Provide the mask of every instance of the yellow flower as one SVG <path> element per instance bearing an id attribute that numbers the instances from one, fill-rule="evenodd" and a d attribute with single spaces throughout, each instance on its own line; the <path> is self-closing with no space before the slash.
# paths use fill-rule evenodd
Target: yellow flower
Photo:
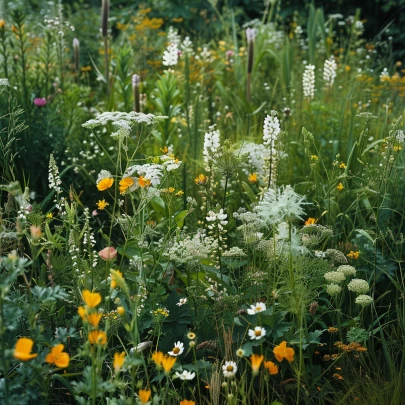
<path id="1" fill-rule="evenodd" d="M 248 179 L 249 182 L 252 183 L 257 183 L 258 179 L 257 178 L 257 174 L 255 173 L 251 174 L 249 174 Z"/>
<path id="2" fill-rule="evenodd" d="M 402 147 L 400 146 L 394 146 L 393 149 L 395 152 L 400 152 L 402 149 Z"/>
<path id="3" fill-rule="evenodd" d="M 160 368 L 162 367 L 162 363 L 164 355 L 163 352 L 159 351 L 152 353 L 152 361 Z"/>
<path id="4" fill-rule="evenodd" d="M 359 257 L 360 251 L 354 252 L 355 251 L 350 251 L 348 255 L 347 253 L 347 257 L 349 257 L 349 258 L 357 260 Z"/>
<path id="5" fill-rule="evenodd" d="M 345 163 L 342 162 L 339 166 L 341 169 L 345 169 L 346 167 Z"/>
<path id="6" fill-rule="evenodd" d="M 164 356 L 161 362 L 161 364 L 165 372 L 165 373 L 169 373 L 175 363 L 177 359 L 177 357 L 168 356 Z"/>
<path id="7" fill-rule="evenodd" d="M 119 183 L 119 188 L 120 194 L 124 194 L 124 192 L 134 184 L 134 180 L 130 177 L 124 177 Z"/>
<path id="8" fill-rule="evenodd" d="M 21 361 L 25 362 L 30 360 L 38 356 L 38 354 L 32 354 L 30 353 L 35 342 L 31 339 L 26 337 L 18 339 L 14 351 L 14 358 Z"/>
<path id="9" fill-rule="evenodd" d="M 78 313 L 82 319 L 83 321 L 87 321 L 87 312 L 85 308 L 81 306 L 79 306 L 78 309 Z"/>
<path id="10" fill-rule="evenodd" d="M 88 339 L 91 344 L 104 345 L 107 343 L 107 336 L 105 332 L 104 331 L 94 330 L 96 331 L 91 331 L 88 335 Z"/>
<path id="11" fill-rule="evenodd" d="M 146 404 L 149 400 L 151 395 L 151 391 L 148 389 L 144 389 L 146 390 L 141 389 L 138 393 L 139 398 L 142 404 Z"/>
<path id="12" fill-rule="evenodd" d="M 345 66 L 345 71 L 348 72 L 351 70 L 351 67 L 348 65 Z"/>
<path id="13" fill-rule="evenodd" d="M 344 187 L 342 183 L 340 182 L 337 187 L 338 190 L 341 191 L 345 188 Z"/>
<path id="14" fill-rule="evenodd" d="M 305 226 L 314 225 L 315 223 L 316 225 L 317 219 L 313 218 L 309 218 L 307 219 L 309 220 L 305 221 Z"/>
<path id="15" fill-rule="evenodd" d="M 175 195 L 177 196 L 181 196 L 184 195 L 184 191 L 183 190 L 179 190 Z"/>
<path id="16" fill-rule="evenodd" d="M 124 316 L 125 312 L 125 308 L 123 306 L 119 306 L 118 308 L 117 306 L 117 311 L 118 313 L 121 317 Z"/>
<path id="17" fill-rule="evenodd" d="M 338 332 L 338 328 L 333 327 L 329 327 L 327 331 L 330 333 L 336 333 Z"/>
<path id="18" fill-rule="evenodd" d="M 109 204 L 109 203 L 105 201 L 105 199 L 101 200 L 100 199 L 97 203 L 98 209 L 100 210 L 104 210 Z"/>
<path id="19" fill-rule="evenodd" d="M 81 68 L 81 71 L 84 72 L 89 72 L 93 69 L 92 68 L 91 66 L 85 66 Z"/>
<path id="20" fill-rule="evenodd" d="M 162 151 L 162 153 L 167 154 L 168 152 L 169 151 L 167 146 L 164 146 L 164 148 L 160 148 L 160 151 Z"/>
<path id="21" fill-rule="evenodd" d="M 262 355 L 252 354 L 250 358 L 251 360 L 252 371 L 254 375 L 258 373 L 259 371 L 260 366 L 264 359 L 264 356 Z"/>
<path id="22" fill-rule="evenodd" d="M 63 368 L 69 367 L 68 366 L 70 361 L 70 357 L 68 353 L 64 352 L 63 353 L 64 345 L 62 344 L 58 344 L 52 348 L 50 353 L 46 356 L 45 360 L 47 363 L 54 364 L 58 367 Z"/>
<path id="23" fill-rule="evenodd" d="M 284 341 L 277 346 L 273 349 L 273 353 L 274 353 L 277 360 L 277 361 L 281 362 L 285 358 L 288 362 L 292 362 L 294 359 L 294 349 L 286 347 L 287 343 L 288 342 Z"/>
<path id="24" fill-rule="evenodd" d="M 318 161 L 319 159 L 317 155 L 311 155 L 311 160 Z"/>
<path id="25" fill-rule="evenodd" d="M 112 178 L 103 178 L 97 185 L 97 187 L 99 191 L 104 191 L 112 186 L 114 182 L 114 179 Z"/>
<path id="26" fill-rule="evenodd" d="M 278 366 L 274 363 L 270 361 L 265 361 L 264 363 L 264 367 L 268 370 L 271 375 L 279 374 L 278 373 Z"/>
<path id="27" fill-rule="evenodd" d="M 93 313 L 87 315 L 86 318 L 86 319 L 92 326 L 97 327 L 101 319 L 102 315 L 102 313 L 93 312 Z"/>
<path id="28" fill-rule="evenodd" d="M 180 403 L 180 405 L 195 405 L 195 402 L 190 400 L 182 400 Z"/>
<path id="29" fill-rule="evenodd" d="M 194 332 L 190 332 L 187 334 L 187 338 L 191 340 L 195 339 L 196 338 L 196 334 Z"/>
<path id="30" fill-rule="evenodd" d="M 0 29 L 5 27 L 5 21 L 2 19 L 0 19 Z"/>
<path id="31" fill-rule="evenodd" d="M 94 308 L 101 303 L 101 295 L 98 293 L 92 293 L 88 290 L 84 290 L 82 293 L 83 298 L 86 304 L 89 308 Z"/>
<path id="32" fill-rule="evenodd" d="M 112 270 L 110 271 L 111 277 L 111 288 L 114 289 L 119 285 L 124 283 L 124 279 L 121 272 L 117 270 Z"/>
<path id="33" fill-rule="evenodd" d="M 125 360 L 125 352 L 123 351 L 124 352 L 114 354 L 114 358 L 113 365 L 116 372 L 117 372 L 121 369 L 123 364 Z"/>
<path id="34" fill-rule="evenodd" d="M 203 174 L 200 174 L 199 176 L 195 178 L 195 183 L 198 185 L 205 185 L 208 179 L 208 177 Z"/>
<path id="35" fill-rule="evenodd" d="M 138 179 L 138 185 L 142 188 L 144 188 L 150 185 L 151 183 L 151 181 L 147 179 L 146 179 L 142 176 L 141 175 Z"/>
<path id="36" fill-rule="evenodd" d="M 46 214 L 46 218 L 48 219 L 52 219 L 53 217 L 53 215 L 51 211 L 50 213 Z"/>

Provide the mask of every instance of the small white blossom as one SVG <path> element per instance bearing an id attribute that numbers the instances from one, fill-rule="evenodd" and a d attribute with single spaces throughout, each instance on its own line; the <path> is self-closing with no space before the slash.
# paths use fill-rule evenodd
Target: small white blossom
<path id="1" fill-rule="evenodd" d="M 182 342 L 178 341 L 175 345 L 172 351 L 168 352 L 169 355 L 174 356 L 178 356 L 183 353 L 184 349 L 184 344 Z"/>
<path id="2" fill-rule="evenodd" d="M 266 330 L 263 328 L 259 326 L 257 326 L 253 329 L 249 329 L 248 334 L 251 340 L 259 340 L 266 335 Z"/>
<path id="3" fill-rule="evenodd" d="M 187 303 L 187 298 L 181 298 L 177 304 L 176 305 L 180 307 L 181 306 Z"/>
<path id="4" fill-rule="evenodd" d="M 195 376 L 196 375 L 195 372 L 190 372 L 184 369 L 182 373 L 176 372 L 175 371 L 175 375 L 179 378 L 184 381 L 185 380 L 192 380 Z"/>
<path id="5" fill-rule="evenodd" d="M 234 376 L 238 369 L 236 363 L 232 361 L 226 361 L 224 365 L 222 366 L 223 372 L 225 378 L 230 378 Z"/>
<path id="6" fill-rule="evenodd" d="M 258 313 L 262 312 L 266 310 L 266 306 L 265 304 L 261 302 L 257 302 L 256 304 L 250 306 L 251 308 L 246 310 L 249 315 L 254 315 L 257 313 Z"/>

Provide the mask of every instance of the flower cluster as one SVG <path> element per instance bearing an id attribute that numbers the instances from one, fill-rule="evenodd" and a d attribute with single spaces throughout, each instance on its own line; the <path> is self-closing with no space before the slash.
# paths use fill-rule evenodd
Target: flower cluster
<path id="1" fill-rule="evenodd" d="M 303 91 L 304 97 L 309 98 L 307 99 L 312 100 L 314 98 L 315 92 L 315 66 L 310 64 L 306 65 L 304 70 L 302 83 L 303 85 Z"/>

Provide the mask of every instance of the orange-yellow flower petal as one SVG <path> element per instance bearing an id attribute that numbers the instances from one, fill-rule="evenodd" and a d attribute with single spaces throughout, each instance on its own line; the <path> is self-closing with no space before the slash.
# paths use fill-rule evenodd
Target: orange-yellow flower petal
<path id="1" fill-rule="evenodd" d="M 278 373 L 278 366 L 274 363 L 270 361 L 265 361 L 264 363 L 264 367 L 268 370 L 271 375 L 279 374 Z"/>
<path id="2" fill-rule="evenodd" d="M 14 351 L 14 358 L 21 361 L 28 361 L 38 356 L 38 354 L 32 354 L 31 351 L 34 344 L 34 342 L 32 339 L 23 337 L 25 338 L 23 338 L 18 339 Z"/>
<path id="3" fill-rule="evenodd" d="M 163 352 L 159 351 L 152 353 L 152 359 L 158 367 L 162 367 L 162 361 L 164 356 Z"/>
<path id="4" fill-rule="evenodd" d="M 95 331 L 91 331 L 88 336 L 88 339 L 91 344 L 103 345 L 107 343 L 107 336 L 105 332 L 104 331 L 100 331 L 96 330 Z"/>
<path id="5" fill-rule="evenodd" d="M 45 361 L 51 364 L 55 364 L 57 367 L 64 368 L 68 367 L 70 361 L 70 357 L 68 353 L 64 352 L 63 353 L 64 345 L 62 344 L 58 344 L 51 349 L 51 351 L 46 357 Z"/>
<path id="6" fill-rule="evenodd" d="M 176 361 L 177 357 L 168 356 L 164 356 L 161 362 L 161 364 L 165 372 L 165 373 L 169 373 Z"/>
<path id="7" fill-rule="evenodd" d="M 253 374 L 257 374 L 259 370 L 261 364 L 264 359 L 264 356 L 262 355 L 252 354 L 250 358 L 251 359 L 251 363 Z"/>
<path id="8" fill-rule="evenodd" d="M 112 186 L 114 182 L 114 179 L 112 178 L 103 178 L 97 185 L 97 187 L 99 191 L 104 191 Z"/>
<path id="9" fill-rule="evenodd" d="M 138 393 L 139 398 L 142 404 L 146 404 L 149 400 L 151 395 L 151 391 L 148 389 L 140 389 Z"/>
<path id="10" fill-rule="evenodd" d="M 115 353 L 114 356 L 114 360 L 113 365 L 116 372 L 117 372 L 121 369 L 123 364 L 125 360 L 125 356 L 126 356 L 125 352 L 120 352 L 122 353 Z"/>
<path id="11" fill-rule="evenodd" d="M 87 315 L 87 320 L 92 326 L 96 327 L 99 325 L 102 315 L 102 313 L 93 312 L 93 313 Z"/>
<path id="12" fill-rule="evenodd" d="M 286 347 L 287 343 L 288 342 L 284 341 L 277 346 L 273 349 L 273 353 L 274 353 L 276 358 L 279 362 L 283 361 L 284 358 L 291 363 L 294 359 L 294 349 Z"/>
<path id="13" fill-rule="evenodd" d="M 150 185 L 151 183 L 151 181 L 147 179 L 146 179 L 142 176 L 141 175 L 138 179 L 138 183 L 141 188 L 144 188 Z"/>
<path id="14" fill-rule="evenodd" d="M 101 295 L 98 293 L 93 293 L 88 290 L 84 290 L 82 293 L 83 298 L 86 304 L 89 308 L 94 308 L 101 303 Z"/>
<path id="15" fill-rule="evenodd" d="M 180 403 L 180 405 L 195 405 L 195 402 L 190 400 L 182 400 Z"/>
<path id="16" fill-rule="evenodd" d="M 134 184 L 134 180 L 130 177 L 124 177 L 119 183 L 119 190 L 122 195 L 128 188 L 129 188 Z"/>

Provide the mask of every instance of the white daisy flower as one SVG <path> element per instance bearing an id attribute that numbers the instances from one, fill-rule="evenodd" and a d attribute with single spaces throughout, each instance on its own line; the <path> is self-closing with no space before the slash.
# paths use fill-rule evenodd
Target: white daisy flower
<path id="1" fill-rule="evenodd" d="M 184 344 L 182 342 L 178 341 L 179 342 L 175 343 L 175 346 L 171 352 L 168 352 L 169 355 L 174 356 L 178 356 L 183 353 L 184 349 Z"/>
<path id="2" fill-rule="evenodd" d="M 249 315 L 254 315 L 254 314 L 262 312 L 266 310 L 266 306 L 264 303 L 258 302 L 256 304 L 249 306 L 252 308 L 246 310 Z"/>
<path id="3" fill-rule="evenodd" d="M 181 298 L 177 304 L 175 305 L 180 306 L 181 306 L 187 303 L 187 298 Z"/>
<path id="4" fill-rule="evenodd" d="M 250 329 L 249 328 L 248 334 L 251 340 L 258 340 L 265 336 L 266 334 L 266 330 L 263 328 L 259 326 L 256 326 L 254 330 Z"/>
<path id="5" fill-rule="evenodd" d="M 196 374 L 194 372 L 190 372 L 184 369 L 182 373 L 176 372 L 175 371 L 175 375 L 179 378 L 184 381 L 185 380 L 192 380 L 195 376 Z"/>
<path id="6" fill-rule="evenodd" d="M 222 367 L 224 375 L 225 378 L 229 378 L 234 376 L 237 370 L 237 366 L 235 362 L 231 361 L 226 361 L 224 365 Z"/>

